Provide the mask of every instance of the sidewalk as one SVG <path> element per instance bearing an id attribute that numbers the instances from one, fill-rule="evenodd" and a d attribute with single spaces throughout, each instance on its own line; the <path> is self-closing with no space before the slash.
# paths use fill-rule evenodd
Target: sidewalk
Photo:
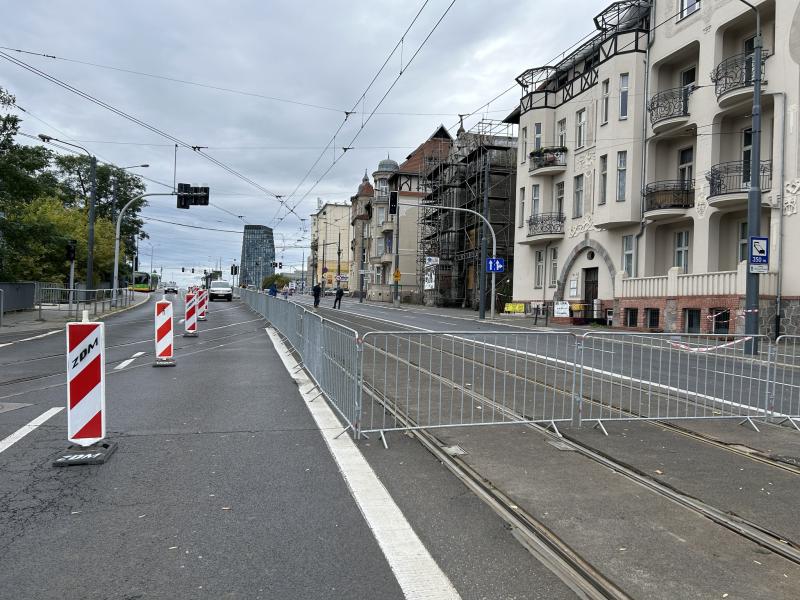
<path id="1" fill-rule="evenodd" d="M 42 313 L 43 320 L 39 320 L 39 310 L 37 309 L 4 313 L 2 320 L 2 327 L 0 327 L 0 334 L 9 333 L 20 333 L 29 331 L 33 332 L 56 329 L 63 327 L 65 323 L 76 320 L 74 313 L 70 314 L 65 310 L 43 308 Z M 111 315 L 126 311 L 136 307 L 147 301 L 151 295 L 146 293 L 134 292 L 134 298 L 132 304 L 109 310 L 95 316 L 90 309 L 90 319 L 103 319 Z M 80 321 L 80 314 L 76 319 Z"/>

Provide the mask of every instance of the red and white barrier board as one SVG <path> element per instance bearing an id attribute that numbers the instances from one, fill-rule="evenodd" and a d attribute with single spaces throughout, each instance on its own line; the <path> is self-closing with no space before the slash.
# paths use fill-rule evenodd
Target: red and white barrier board
<path id="1" fill-rule="evenodd" d="M 155 303 L 155 349 L 156 363 L 173 364 L 173 306 L 171 301 L 162 300 Z"/>
<path id="2" fill-rule="evenodd" d="M 190 337 L 197 336 L 197 296 L 193 293 L 187 293 L 185 296 L 185 306 L 184 337 Z"/>
<path id="3" fill-rule="evenodd" d="M 105 366 L 104 323 L 67 323 L 67 406 L 68 438 L 70 442 L 83 446 L 89 446 L 103 439 L 106 433 L 105 420 Z"/>
<path id="4" fill-rule="evenodd" d="M 205 321 L 207 317 L 208 299 L 208 290 L 202 289 L 197 293 L 199 294 L 198 307 L 198 319 L 201 321 Z"/>

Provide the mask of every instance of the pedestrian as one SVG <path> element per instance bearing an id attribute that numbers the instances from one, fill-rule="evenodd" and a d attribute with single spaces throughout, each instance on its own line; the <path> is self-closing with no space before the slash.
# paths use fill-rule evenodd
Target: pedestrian
<path id="1" fill-rule="evenodd" d="M 284 299 L 288 299 L 289 291 L 288 285 L 286 285 L 282 290 L 282 294 L 284 298 Z"/>
<path id="2" fill-rule="evenodd" d="M 312 290 L 314 301 L 314 306 L 315 308 L 319 306 L 321 294 L 322 294 L 322 290 L 320 285 L 317 283 L 313 286 Z"/>
<path id="3" fill-rule="evenodd" d="M 336 308 L 341 309 L 341 302 L 344 295 L 344 289 L 339 286 L 337 286 L 335 294 L 335 298 L 333 308 L 336 309 Z"/>
<path id="4" fill-rule="evenodd" d="M 276 297 L 277 295 L 277 288 L 275 284 L 276 283 L 272 283 L 269 288 L 268 292 L 270 297 Z"/>

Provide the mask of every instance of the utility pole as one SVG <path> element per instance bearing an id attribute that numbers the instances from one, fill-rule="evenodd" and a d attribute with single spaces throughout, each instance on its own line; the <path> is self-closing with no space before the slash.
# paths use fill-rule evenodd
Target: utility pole
<path id="1" fill-rule="evenodd" d="M 488 235 L 486 223 L 489 217 L 489 201 L 488 197 L 489 189 L 489 159 L 488 150 L 484 147 L 484 174 L 483 207 L 482 211 L 484 220 L 481 230 L 480 261 L 479 296 L 479 319 L 485 319 L 486 307 L 486 273 L 487 253 Z M 494 288 L 491 293 L 494 294 Z"/>
<path id="2" fill-rule="evenodd" d="M 338 234 L 337 245 L 337 279 L 337 287 L 340 287 L 341 263 L 341 233 L 339 230 Z"/>
<path id="3" fill-rule="evenodd" d="M 756 34 L 754 42 L 753 73 L 752 138 L 750 177 L 748 199 L 748 234 L 749 246 L 752 246 L 752 238 L 760 236 L 761 186 L 760 168 L 761 122 L 762 35 L 759 9 L 745 0 L 740 0 L 756 13 Z M 752 265 L 748 265 L 748 272 L 746 278 L 745 319 L 745 334 L 750 335 L 757 335 L 759 331 L 759 274 L 752 271 Z M 758 354 L 758 340 L 753 337 L 746 348 L 750 354 Z"/>
<path id="4" fill-rule="evenodd" d="M 90 160 L 91 168 L 90 173 L 91 183 L 90 198 L 88 216 L 88 230 L 87 243 L 88 247 L 87 254 L 87 279 L 86 283 L 87 289 L 94 289 L 93 276 L 95 224 L 96 188 L 96 174 L 97 160 L 94 155 L 90 155 Z"/>
<path id="5" fill-rule="evenodd" d="M 394 216 L 395 220 L 394 243 L 394 270 L 393 274 L 395 291 L 393 300 L 393 304 L 395 307 L 399 307 L 401 303 L 400 292 L 400 278 L 396 277 L 400 270 L 399 260 L 400 232 L 399 191 L 393 192 L 397 194 L 397 204 Z M 391 196 L 392 192 L 390 192 L 390 213 L 392 203 Z"/>

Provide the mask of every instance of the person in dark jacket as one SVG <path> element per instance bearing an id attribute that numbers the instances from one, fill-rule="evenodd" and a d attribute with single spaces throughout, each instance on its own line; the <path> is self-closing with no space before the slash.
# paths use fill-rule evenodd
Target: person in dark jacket
<path id="1" fill-rule="evenodd" d="M 344 295 L 344 290 L 340 287 L 336 287 L 335 298 L 333 308 L 336 309 L 336 308 L 341 309 L 341 302 Z"/>
<path id="2" fill-rule="evenodd" d="M 269 296 L 276 297 L 277 295 L 277 288 L 275 284 L 276 283 L 272 283 L 269 288 L 268 291 Z"/>
<path id="3" fill-rule="evenodd" d="M 314 300 L 314 307 L 318 307 L 319 305 L 322 292 L 322 287 L 318 283 L 313 286 L 312 291 L 313 296 Z"/>

